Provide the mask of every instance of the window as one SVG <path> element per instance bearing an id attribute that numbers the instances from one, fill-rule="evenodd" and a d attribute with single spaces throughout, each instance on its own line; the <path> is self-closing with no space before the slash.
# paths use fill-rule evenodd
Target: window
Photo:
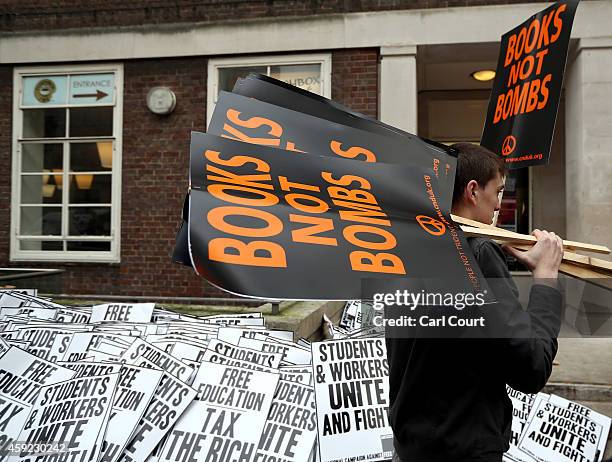
<path id="1" fill-rule="evenodd" d="M 13 154 L 11 259 L 21 261 L 63 261 L 118 262 L 120 245 L 120 187 L 122 107 L 122 66 L 81 66 L 38 68 L 17 68 L 14 72 Z"/>
<path id="2" fill-rule="evenodd" d="M 250 57 L 219 59 L 209 60 L 208 73 L 207 122 L 210 121 L 218 95 L 220 91 L 231 91 L 238 78 L 245 77 L 250 73 L 257 73 L 264 74 L 314 93 L 331 98 L 331 54 L 315 54 L 313 55 L 303 55 Z"/>

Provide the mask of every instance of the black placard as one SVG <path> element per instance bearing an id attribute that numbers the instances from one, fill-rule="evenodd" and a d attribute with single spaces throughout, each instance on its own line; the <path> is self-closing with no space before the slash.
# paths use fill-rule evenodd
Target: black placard
<path id="1" fill-rule="evenodd" d="M 446 213 L 450 213 L 456 166 L 456 159 L 443 152 L 429 149 L 428 144 L 419 138 L 409 135 L 401 139 L 389 136 L 385 136 L 344 125 L 239 95 L 226 92 L 221 92 L 208 128 L 208 133 L 236 140 L 293 151 L 298 155 L 311 152 L 338 158 L 359 160 L 367 162 L 377 162 L 420 166 L 433 168 L 439 187 L 436 191 L 442 210 Z"/>
<path id="2" fill-rule="evenodd" d="M 371 163 L 314 154 L 298 155 L 294 152 L 246 143 L 194 132 L 191 144 L 191 197 L 189 215 L 189 238 L 191 257 L 197 273 L 219 287 L 236 294 L 267 298 L 314 300 L 330 299 L 341 300 L 360 298 L 362 278 L 416 277 L 435 278 L 442 272 L 458 281 L 458 290 L 471 291 L 480 288 L 481 276 L 468 245 L 459 229 L 441 209 L 435 194 L 437 187 L 434 169 L 418 165 L 399 165 Z"/>
<path id="3" fill-rule="evenodd" d="M 498 65 L 491 95 L 481 144 L 504 158 L 508 168 L 512 169 L 548 163 L 563 80 L 569 41 L 578 0 L 567 0 L 558 2 L 535 15 L 502 36 Z"/>

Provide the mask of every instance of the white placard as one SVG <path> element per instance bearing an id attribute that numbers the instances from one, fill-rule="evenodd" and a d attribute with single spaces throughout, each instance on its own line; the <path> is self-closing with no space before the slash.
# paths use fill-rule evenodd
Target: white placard
<path id="1" fill-rule="evenodd" d="M 82 377 L 43 387 L 40 392 L 24 427 L 18 438 L 21 441 L 44 443 L 58 443 L 61 447 L 61 456 L 67 460 L 82 461 L 97 460 L 101 448 L 99 443 L 106 429 L 114 393 L 119 374 L 111 374 L 102 376 Z M 9 457 L 9 462 L 35 462 L 40 460 L 40 454 L 28 453 L 22 453 Z"/>
<path id="2" fill-rule="evenodd" d="M 0 359 L 0 392 L 15 400 L 28 405 L 32 405 L 35 401 L 41 386 L 50 385 L 70 379 L 75 376 L 75 372 L 37 357 L 27 352 L 15 347 L 11 347 Z"/>
<path id="3" fill-rule="evenodd" d="M 109 424 L 104 440 L 100 462 L 113 462 L 119 459 L 123 450 L 130 439 L 132 431 L 136 429 L 143 415 L 155 393 L 163 375 L 162 371 L 128 365 L 122 365 L 117 388 L 114 398 Z"/>
<path id="4" fill-rule="evenodd" d="M 163 438 L 172 428 L 196 396 L 196 391 L 192 388 L 172 375 L 164 371 L 160 382 L 140 422 L 134 431 L 128 444 L 118 460 L 122 462 L 143 461 L 152 453 Z M 153 363 L 149 363 L 149 367 L 154 367 Z M 148 362 L 143 357 L 142 362 Z"/>
<path id="5" fill-rule="evenodd" d="M 193 372 L 192 368 L 169 354 L 151 344 L 146 342 L 141 339 L 136 339 L 129 348 L 125 352 L 121 358 L 121 361 L 125 361 L 129 364 L 141 365 L 140 360 L 144 359 L 154 364 L 159 368 L 178 378 L 184 382 L 188 382 Z"/>
<path id="6" fill-rule="evenodd" d="M 194 402 L 177 424 L 167 439 L 159 461 L 229 461 L 234 460 L 253 461 L 273 398 L 273 392 L 278 382 L 278 374 L 249 370 L 210 363 L 203 363 L 193 385 L 198 389 L 199 400 Z"/>
<path id="7" fill-rule="evenodd" d="M 90 323 L 111 322 L 142 323 L 150 323 L 155 305 L 154 303 L 135 303 L 131 304 L 125 303 L 109 303 L 92 306 Z"/>
<path id="8" fill-rule="evenodd" d="M 256 461 L 273 460 L 284 460 L 296 462 L 307 462 L 317 435 L 317 423 L 316 406 L 314 396 L 314 390 L 312 386 L 294 381 L 280 380 L 276 389 L 275 396 L 259 444 L 256 457 Z"/>
<path id="9" fill-rule="evenodd" d="M 252 362 L 259 365 L 272 368 L 278 368 L 282 358 L 282 354 L 276 353 L 265 353 L 248 348 L 241 347 L 222 341 L 213 339 L 209 341 L 208 349 L 212 352 L 234 359 Z"/>
<path id="10" fill-rule="evenodd" d="M 320 455 L 323 462 L 356 460 L 381 461 L 390 458 L 392 454 L 386 452 L 386 443 L 392 434 L 387 415 L 389 402 L 388 366 L 384 339 L 359 339 L 312 343 L 313 370 L 317 408 L 318 435 Z"/>
<path id="11" fill-rule="evenodd" d="M 577 462 L 600 461 L 603 456 L 610 426 L 610 418 L 579 404 L 551 394 L 548 400 L 538 397 L 534 403 L 528 424 L 521 437 L 518 448 L 539 460 L 559 462 Z"/>

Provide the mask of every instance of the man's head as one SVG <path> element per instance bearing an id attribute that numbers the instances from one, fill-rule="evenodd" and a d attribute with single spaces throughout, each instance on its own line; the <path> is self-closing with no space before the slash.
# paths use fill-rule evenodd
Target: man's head
<path id="1" fill-rule="evenodd" d="M 500 209 L 499 193 L 504 189 L 505 165 L 502 158 L 483 147 L 469 143 L 457 143 L 451 146 L 459 152 L 457 166 L 453 196 L 452 210 L 454 214 L 488 224 L 492 223 L 494 212 Z"/>

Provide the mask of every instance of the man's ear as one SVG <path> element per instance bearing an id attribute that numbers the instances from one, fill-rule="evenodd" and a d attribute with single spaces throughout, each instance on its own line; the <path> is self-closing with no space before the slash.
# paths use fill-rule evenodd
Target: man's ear
<path id="1" fill-rule="evenodd" d="M 480 189 L 477 180 L 470 180 L 467 184 L 464 191 L 464 199 L 468 204 L 473 205 L 477 205 L 478 195 L 480 193 Z"/>

